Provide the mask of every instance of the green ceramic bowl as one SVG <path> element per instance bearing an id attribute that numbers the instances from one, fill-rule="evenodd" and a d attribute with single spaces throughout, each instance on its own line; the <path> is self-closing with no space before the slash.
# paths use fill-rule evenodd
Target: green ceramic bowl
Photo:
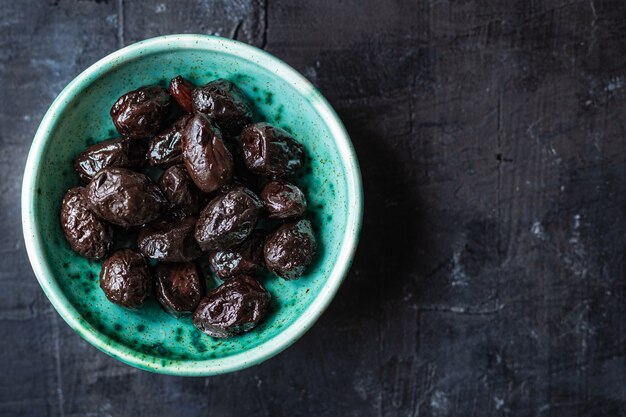
<path id="1" fill-rule="evenodd" d="M 258 363 L 282 351 L 309 329 L 329 304 L 347 272 L 356 248 L 362 215 L 362 192 L 360 174 L 354 150 L 342 123 L 328 103 L 310 83 L 289 66 L 263 51 L 236 41 L 203 35 L 173 35 L 146 40 L 120 50 L 104 58 L 83 72 L 66 87 L 48 110 L 34 138 L 25 169 L 22 194 L 22 218 L 26 248 L 37 279 L 56 310 L 74 330 L 97 348 L 126 363 L 149 371 L 181 375 L 210 375 L 235 371 Z M 232 80 L 254 100 L 263 118 L 290 131 L 304 146 L 309 158 L 308 166 L 296 181 L 305 191 L 309 204 L 309 216 L 315 226 L 321 250 L 314 263 L 300 280 L 288 282 L 268 274 L 262 280 L 273 296 L 270 314 L 256 329 L 242 336 L 223 340 L 214 339 L 197 331 L 189 318 L 176 319 L 168 315 L 152 299 L 138 311 L 130 311 L 109 303 L 97 284 L 101 263 L 82 259 L 70 249 L 63 236 L 58 219 L 61 199 L 68 188 L 79 183 L 71 165 L 74 157 L 89 144 L 117 135 L 108 113 L 112 103 L 122 94 L 143 85 L 164 84 L 178 73 L 199 84 L 222 77 Z"/>

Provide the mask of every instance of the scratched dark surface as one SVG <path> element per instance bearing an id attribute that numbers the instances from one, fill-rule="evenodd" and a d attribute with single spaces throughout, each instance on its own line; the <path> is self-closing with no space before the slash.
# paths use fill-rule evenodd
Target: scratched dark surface
<path id="1" fill-rule="evenodd" d="M 0 415 L 7 416 L 420 416 L 626 416 L 626 219 L 626 1 L 445 0 L 415 1 L 158 0 L 154 1 L 0 0 Z M 181 32 L 220 34 L 260 46 L 288 62 L 320 88 L 342 117 L 352 137 L 361 162 L 366 198 L 364 229 L 355 265 L 331 307 L 308 334 L 281 355 L 259 366 L 233 374 L 208 378 L 167 377 L 136 370 L 107 357 L 76 335 L 53 310 L 35 280 L 25 253 L 20 224 L 19 196 L 24 162 L 35 130 L 50 102 L 73 77 L 98 59 L 120 47 L 148 37 Z"/>

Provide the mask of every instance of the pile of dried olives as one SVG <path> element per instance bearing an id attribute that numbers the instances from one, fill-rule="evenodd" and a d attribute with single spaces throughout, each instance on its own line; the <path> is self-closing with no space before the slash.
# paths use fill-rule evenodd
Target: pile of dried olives
<path id="1" fill-rule="evenodd" d="M 257 325 L 267 313 L 271 296 L 258 279 L 265 268 L 287 281 L 301 277 L 316 254 L 317 242 L 310 222 L 302 218 L 307 206 L 305 194 L 288 179 L 304 164 L 304 149 L 287 131 L 267 123 L 254 121 L 254 108 L 242 90 L 226 79 L 218 79 L 198 88 L 180 75 L 170 81 L 169 90 L 152 84 L 124 94 L 112 106 L 110 115 L 121 137 L 103 141 L 87 148 L 75 158 L 74 168 L 83 185 L 68 190 L 61 204 L 60 218 L 62 229 L 71 248 L 82 256 L 94 260 L 104 260 L 100 274 L 100 287 L 111 302 L 135 310 L 153 294 L 165 311 L 176 317 L 192 315 L 193 324 L 204 333 L 217 338 L 229 337 L 249 331 Z M 223 283 L 210 290 L 205 278 L 206 264 Z M 137 242 L 124 242 L 121 237 L 133 231 Z"/>

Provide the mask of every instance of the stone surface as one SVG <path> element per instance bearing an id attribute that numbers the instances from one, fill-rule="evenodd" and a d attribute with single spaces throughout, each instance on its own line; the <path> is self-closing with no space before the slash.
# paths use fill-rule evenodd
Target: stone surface
<path id="1" fill-rule="evenodd" d="M 279 416 L 626 416 L 626 192 L 626 80 L 625 3 L 620 1 L 404 1 L 257 1 L 0 0 L 0 209 L 0 285 L 0 416 L 242 415 Z M 366 205 L 362 239 L 352 271 L 328 311 L 303 339 L 269 362 L 237 373 L 209 378 L 164 377 L 130 368 L 96 350 L 74 333 L 55 312 L 39 288 L 26 257 L 20 226 L 19 194 L 24 163 L 35 129 L 52 100 L 73 77 L 99 58 L 128 43 L 157 35 L 180 32 L 208 33 L 231 37 L 262 47 L 291 64 L 319 87 L 342 117 L 355 144 L 363 171 Z"/>

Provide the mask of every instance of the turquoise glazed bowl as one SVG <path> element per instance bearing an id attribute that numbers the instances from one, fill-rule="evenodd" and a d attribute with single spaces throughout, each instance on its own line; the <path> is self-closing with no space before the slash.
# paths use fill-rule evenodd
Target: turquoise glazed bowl
<path id="1" fill-rule="evenodd" d="M 203 35 L 171 35 L 147 40 L 124 48 L 102 59 L 74 79 L 61 93 L 48 110 L 34 138 L 25 169 L 22 194 L 22 219 L 26 246 L 33 269 L 44 291 L 58 312 L 73 329 L 97 348 L 126 363 L 139 368 L 160 373 L 182 375 L 211 375 L 235 371 L 258 363 L 282 351 L 309 329 L 331 301 L 348 270 L 356 248 L 362 217 L 362 192 L 359 168 L 351 142 L 338 116 L 317 90 L 291 67 L 263 51 L 236 41 Z M 58 220 L 61 200 L 67 189 L 79 183 L 71 165 L 75 156 L 88 145 L 117 135 L 109 115 L 109 108 L 119 96 L 142 85 L 165 84 L 179 73 L 200 85 L 217 78 L 231 79 L 254 100 L 263 119 L 289 130 L 304 146 L 308 156 L 307 166 L 295 180 L 304 190 L 309 202 L 309 216 L 314 225 L 320 245 L 320 252 L 305 276 L 296 281 L 285 281 L 269 274 L 263 277 L 263 283 L 273 296 L 271 312 L 257 328 L 246 334 L 229 339 L 214 339 L 197 331 L 189 318 L 176 319 L 166 314 L 153 299 L 137 311 L 127 310 L 110 303 L 99 288 L 98 277 L 101 263 L 87 260 L 74 253 L 64 239 Z"/>

